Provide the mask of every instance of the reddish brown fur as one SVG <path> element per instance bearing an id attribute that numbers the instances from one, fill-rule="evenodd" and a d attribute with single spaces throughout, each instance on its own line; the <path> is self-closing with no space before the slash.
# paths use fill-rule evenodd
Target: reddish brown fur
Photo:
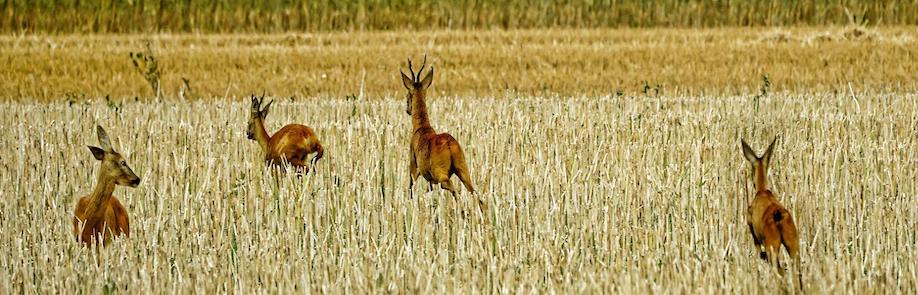
<path id="1" fill-rule="evenodd" d="M 278 167 L 286 161 L 293 166 L 299 175 L 308 173 L 311 166 L 324 156 L 324 149 L 313 130 L 309 127 L 299 124 L 288 124 L 272 135 L 268 134 L 264 125 L 264 120 L 267 115 L 271 103 L 260 109 L 262 101 L 253 96 L 252 101 L 252 110 L 248 130 L 248 138 L 257 141 L 265 153 L 264 159 L 267 164 Z M 312 153 L 316 153 L 313 159 L 307 164 L 306 157 Z"/>
<path id="2" fill-rule="evenodd" d="M 776 137 L 762 157 L 757 157 L 745 141 L 741 142 L 744 155 L 753 165 L 754 177 L 756 188 L 756 195 L 747 210 L 747 222 L 756 248 L 760 253 L 760 258 L 775 264 L 782 275 L 784 270 L 779 261 L 780 248 L 782 244 L 796 265 L 800 287 L 803 287 L 799 256 L 799 239 L 796 227 L 790 212 L 783 207 L 771 191 L 767 189 L 766 176 Z"/>
<path id="3" fill-rule="evenodd" d="M 95 189 L 92 194 L 80 198 L 75 209 L 73 223 L 73 233 L 77 240 L 91 247 L 96 242 L 101 234 L 103 245 L 109 243 L 113 237 L 123 235 L 128 238 L 130 234 L 129 220 L 126 209 L 112 193 L 117 185 L 123 185 L 135 187 L 139 184 L 140 180 L 128 166 L 121 155 L 112 149 L 105 131 L 101 127 L 97 127 L 98 136 L 102 147 L 89 147 L 96 159 L 102 161 Z"/>
<path id="4" fill-rule="evenodd" d="M 409 149 L 409 193 L 413 195 L 414 183 L 418 176 L 422 176 L 428 181 L 430 189 L 434 184 L 439 184 L 441 188 L 451 192 L 454 198 L 458 198 L 457 192 L 450 180 L 452 175 L 458 175 L 467 190 L 474 194 L 475 190 L 472 184 L 469 170 L 461 146 L 455 138 L 447 133 L 437 133 L 431 126 L 427 112 L 426 97 L 426 91 L 432 82 L 434 72 L 432 67 L 424 79 L 420 79 L 424 66 L 423 64 L 416 77 L 409 61 L 409 67 L 413 77 L 409 77 L 401 73 L 403 84 L 408 91 L 407 100 L 407 113 L 412 116 L 412 134 Z M 478 197 L 479 208 L 483 213 L 487 211 L 487 205 Z"/>
<path id="5" fill-rule="evenodd" d="M 129 219 L 126 210 L 116 197 L 111 196 L 105 206 L 93 213 L 87 211 L 91 203 L 92 197 L 90 194 L 79 199 L 75 212 L 75 217 L 73 221 L 73 233 L 76 238 L 90 246 L 99 233 L 104 233 L 103 238 L 103 245 L 108 245 L 113 237 L 123 235 L 130 237 Z"/>

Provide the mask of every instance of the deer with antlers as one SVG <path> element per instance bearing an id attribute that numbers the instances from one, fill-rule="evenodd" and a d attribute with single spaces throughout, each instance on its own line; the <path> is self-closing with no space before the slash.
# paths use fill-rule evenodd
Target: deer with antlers
<path id="1" fill-rule="evenodd" d="M 82 242 L 91 247 L 101 236 L 103 245 L 108 244 L 113 237 L 123 235 L 128 238 L 130 234 L 129 220 L 126 209 L 112 194 L 117 185 L 137 187 L 141 180 L 131 169 L 122 156 L 112 148 L 109 138 L 102 126 L 97 126 L 97 134 L 101 147 L 88 146 L 95 159 L 101 162 L 96 184 L 92 193 L 79 199 L 77 204 L 73 221 L 73 233 L 78 242 Z"/>
<path id="2" fill-rule="evenodd" d="M 458 195 L 450 180 L 452 175 L 456 174 L 469 192 L 475 194 L 475 190 L 472 184 L 469 169 L 466 163 L 464 154 L 457 140 L 448 133 L 437 133 L 432 127 L 429 120 L 426 102 L 426 91 L 431 86 L 435 70 L 431 67 L 424 79 L 419 78 L 423 73 L 426 62 L 426 56 L 416 76 L 409 58 L 408 65 L 411 76 L 406 75 L 400 71 L 403 84 L 408 91 L 406 112 L 412 119 L 412 132 L 409 150 L 409 194 L 413 197 L 413 187 L 418 176 L 422 176 L 427 180 L 431 191 L 434 184 L 439 184 L 441 188 L 450 192 L 458 202 Z M 483 213 L 487 211 L 487 205 L 478 197 L 479 210 Z"/>
<path id="3" fill-rule="evenodd" d="M 777 137 L 775 137 L 762 156 L 757 156 L 750 146 L 742 139 L 741 145 L 744 156 L 752 165 L 756 192 L 753 200 L 747 210 L 747 222 L 756 248 L 760 253 L 760 258 L 776 265 L 782 276 L 784 272 L 779 260 L 780 251 L 782 243 L 790 256 L 794 260 L 798 275 L 798 280 L 801 288 L 803 287 L 802 272 L 800 265 L 798 232 L 790 212 L 781 204 L 767 187 L 766 177 L 772 155 L 773 150 Z"/>
<path id="4" fill-rule="evenodd" d="M 259 98 L 253 95 L 251 101 L 251 113 L 247 130 L 247 138 L 258 142 L 265 154 L 264 159 L 269 165 L 280 167 L 285 161 L 294 167 L 298 176 L 308 174 L 310 167 L 314 166 L 324 155 L 324 149 L 314 131 L 309 127 L 299 124 L 288 124 L 272 135 L 268 134 L 265 128 L 264 121 L 271 107 L 273 100 L 262 108 L 263 98 Z M 316 153 L 307 165 L 306 159 L 310 153 Z"/>

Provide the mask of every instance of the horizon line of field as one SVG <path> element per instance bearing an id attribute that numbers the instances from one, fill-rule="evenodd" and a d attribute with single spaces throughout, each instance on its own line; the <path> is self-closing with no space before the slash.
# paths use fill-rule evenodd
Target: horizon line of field
<path id="1" fill-rule="evenodd" d="M 804 91 L 788 88 L 769 89 L 750 87 L 717 91 L 709 91 L 688 87 L 671 90 L 650 90 L 645 92 L 637 91 L 630 93 L 622 91 L 589 91 L 574 93 L 546 91 L 529 93 L 515 91 L 508 89 L 501 94 L 494 94 L 494 91 L 484 91 L 480 94 L 475 91 L 461 91 L 457 93 L 437 92 L 433 100 L 446 99 L 479 99 L 483 100 L 518 99 L 540 99 L 557 100 L 635 98 L 665 98 L 669 99 L 692 98 L 719 98 L 723 99 L 744 98 L 756 99 L 772 96 L 779 96 L 785 98 L 802 98 L 816 96 L 829 96 L 843 98 L 849 98 L 867 95 L 899 95 L 913 93 L 918 90 L 918 85 L 904 86 L 899 84 L 894 87 L 855 86 L 851 83 L 837 85 L 832 90 L 822 89 Z M 67 95 L 54 99 L 41 99 L 25 96 L 0 96 L 0 101 L 45 104 L 67 103 L 71 104 L 101 101 L 112 103 L 137 102 L 214 101 L 230 101 L 260 96 L 276 100 L 299 101 L 324 100 L 357 100 L 380 101 L 404 99 L 402 91 L 386 91 L 343 94 L 327 92 L 308 95 L 297 93 L 276 93 L 263 90 L 259 91 L 240 91 L 223 95 L 184 97 L 177 95 L 165 95 L 158 97 L 151 95 L 116 96 L 108 95 Z"/>

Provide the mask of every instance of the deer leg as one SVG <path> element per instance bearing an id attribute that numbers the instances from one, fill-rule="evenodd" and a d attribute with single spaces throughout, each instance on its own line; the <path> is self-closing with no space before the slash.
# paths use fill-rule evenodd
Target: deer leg
<path id="1" fill-rule="evenodd" d="M 291 167 L 293 165 L 298 178 L 302 178 L 302 176 L 308 175 L 310 169 L 310 165 L 306 161 L 307 153 L 295 158 L 290 161 Z"/>
<path id="2" fill-rule="evenodd" d="M 452 195 L 455 201 L 458 203 L 458 195 L 449 178 L 447 177 L 438 177 L 440 178 L 436 180 L 440 185 L 442 189 L 449 191 Z"/>
<path id="3" fill-rule="evenodd" d="M 457 190 L 454 188 L 449 178 L 445 178 L 444 180 L 440 181 L 439 182 L 440 185 L 442 189 L 449 191 L 453 197 L 455 204 L 461 208 L 460 210 L 463 217 L 463 218 L 467 218 L 468 212 L 463 208 L 462 207 L 459 201 L 458 196 Z"/>
<path id="4" fill-rule="evenodd" d="M 761 259 L 768 261 L 768 256 L 765 251 L 762 247 L 762 242 L 755 233 L 752 223 L 748 224 L 750 233 L 753 239 L 756 250 L 758 250 L 760 255 L 759 255 Z"/>
<path id="5" fill-rule="evenodd" d="M 304 166 L 295 165 L 297 166 L 294 166 L 293 165 L 296 176 L 298 179 L 302 179 L 302 177 L 308 173 L 308 169 L 303 167 Z"/>
<path id="6" fill-rule="evenodd" d="M 413 161 L 410 162 L 409 173 L 410 173 L 409 178 L 409 198 L 413 199 L 413 187 L 417 178 L 419 174 L 416 163 Z"/>
<path id="7" fill-rule="evenodd" d="M 783 276 L 784 274 L 784 270 L 781 265 L 779 256 L 780 254 L 780 248 L 778 247 L 769 247 L 771 246 L 767 247 L 769 262 L 775 266 L 777 268 L 779 275 Z"/>
<path id="8" fill-rule="evenodd" d="M 446 179 L 442 181 L 439 181 L 441 188 L 446 190 L 450 192 L 454 198 L 458 201 L 458 197 L 457 193 L 455 189 L 452 185 L 450 179 Z"/>
<path id="9" fill-rule="evenodd" d="M 414 183 L 419 175 L 417 163 L 415 153 L 413 148 L 410 145 L 409 148 L 409 198 L 413 199 L 413 189 Z"/>
<path id="10" fill-rule="evenodd" d="M 413 199 L 413 188 L 415 179 L 414 175 L 410 175 L 409 178 L 409 198 L 412 199 Z"/>
<path id="11" fill-rule="evenodd" d="M 439 183 L 441 188 L 450 192 L 453 197 L 454 201 L 456 201 L 457 204 L 459 202 L 458 197 L 455 189 L 452 185 L 451 181 L 447 178 L 447 179 L 437 182 Z"/>
<path id="12" fill-rule="evenodd" d="M 76 239 L 77 243 L 81 241 L 81 226 L 82 222 L 76 217 L 74 217 L 73 220 L 73 232 L 72 230 L 73 235 Z"/>

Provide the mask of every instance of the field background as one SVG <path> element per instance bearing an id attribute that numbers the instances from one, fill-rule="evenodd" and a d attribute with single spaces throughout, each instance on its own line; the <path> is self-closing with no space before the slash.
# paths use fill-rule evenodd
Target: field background
<path id="1" fill-rule="evenodd" d="M 0 37 L 0 60 L 7 66 L 0 68 L 0 99 L 31 101 L 79 101 L 108 97 L 113 100 L 143 100 L 155 94 L 131 63 L 130 53 L 143 52 L 147 43 L 158 59 L 164 96 L 177 97 L 183 78 L 190 80 L 191 91 L 187 98 L 226 99 L 255 93 L 297 99 L 352 96 L 375 99 L 404 95 L 397 71 L 406 70 L 409 56 L 419 62 L 426 53 L 437 72 L 435 95 L 501 97 L 509 93 L 524 96 L 583 96 L 663 94 L 672 95 L 737 95 L 758 93 L 764 84 L 762 76 L 768 76 L 771 91 L 803 93 L 846 93 L 851 88 L 857 91 L 908 93 L 918 90 L 918 31 L 913 27 L 880 27 L 843 26 L 812 28 L 654 29 L 536 29 L 528 30 L 356 32 L 210 35 L 181 34 L 129 35 L 9 35 Z"/>
<path id="2" fill-rule="evenodd" d="M 362 0 L 356 1 L 310 0 L 269 0 L 261 1 L 239 0 L 213 1 L 187 0 L 141 0 L 127 1 L 105 0 L 0 0 L 0 32 L 82 33 L 195 32 L 209 33 L 244 32 L 332 31 L 355 30 L 482 29 L 660 27 L 785 26 L 843 25 L 852 23 L 880 25 L 918 25 L 918 1 L 914 0 L 780 0 L 776 1 L 670 0 L 655 1 L 641 0 L 576 0 L 554 1 L 526 0 L 497 1 L 485 0 Z"/>
<path id="3" fill-rule="evenodd" d="M 918 293 L 918 141 L 918 4 L 913 1 L 692 1 L 574 1 L 544 6 L 525 1 L 365 1 L 355 5 L 330 2 L 224 1 L 217 6 L 195 1 L 0 1 L 0 133 L 0 263 L 0 294 L 39 293 L 373 293 L 776 293 L 792 284 L 758 259 L 745 223 L 745 212 L 754 188 L 738 142 L 743 137 L 760 153 L 773 135 L 779 137 L 769 177 L 771 188 L 794 215 L 800 233 L 806 293 Z M 410 56 L 418 63 L 425 53 L 437 71 L 428 102 L 435 129 L 453 134 L 463 145 L 475 185 L 492 210 L 483 217 L 464 188 L 458 203 L 438 189 L 428 193 L 422 180 L 413 199 L 408 198 L 407 146 L 410 123 L 398 74 Z M 78 245 L 70 233 L 75 200 L 91 191 L 99 168 L 85 146 L 97 144 L 93 127 L 103 125 L 142 181 L 139 188 L 114 191 L 131 216 L 132 238 L 115 241 L 98 255 Z M 255 92 L 276 100 L 266 124 L 270 133 L 291 122 L 312 126 L 326 147 L 325 157 L 307 178 L 273 177 L 264 168 L 257 144 L 245 139 L 249 96 Z M 130 53 L 151 53 L 159 60 L 162 95 L 158 96 L 131 63 Z"/>

